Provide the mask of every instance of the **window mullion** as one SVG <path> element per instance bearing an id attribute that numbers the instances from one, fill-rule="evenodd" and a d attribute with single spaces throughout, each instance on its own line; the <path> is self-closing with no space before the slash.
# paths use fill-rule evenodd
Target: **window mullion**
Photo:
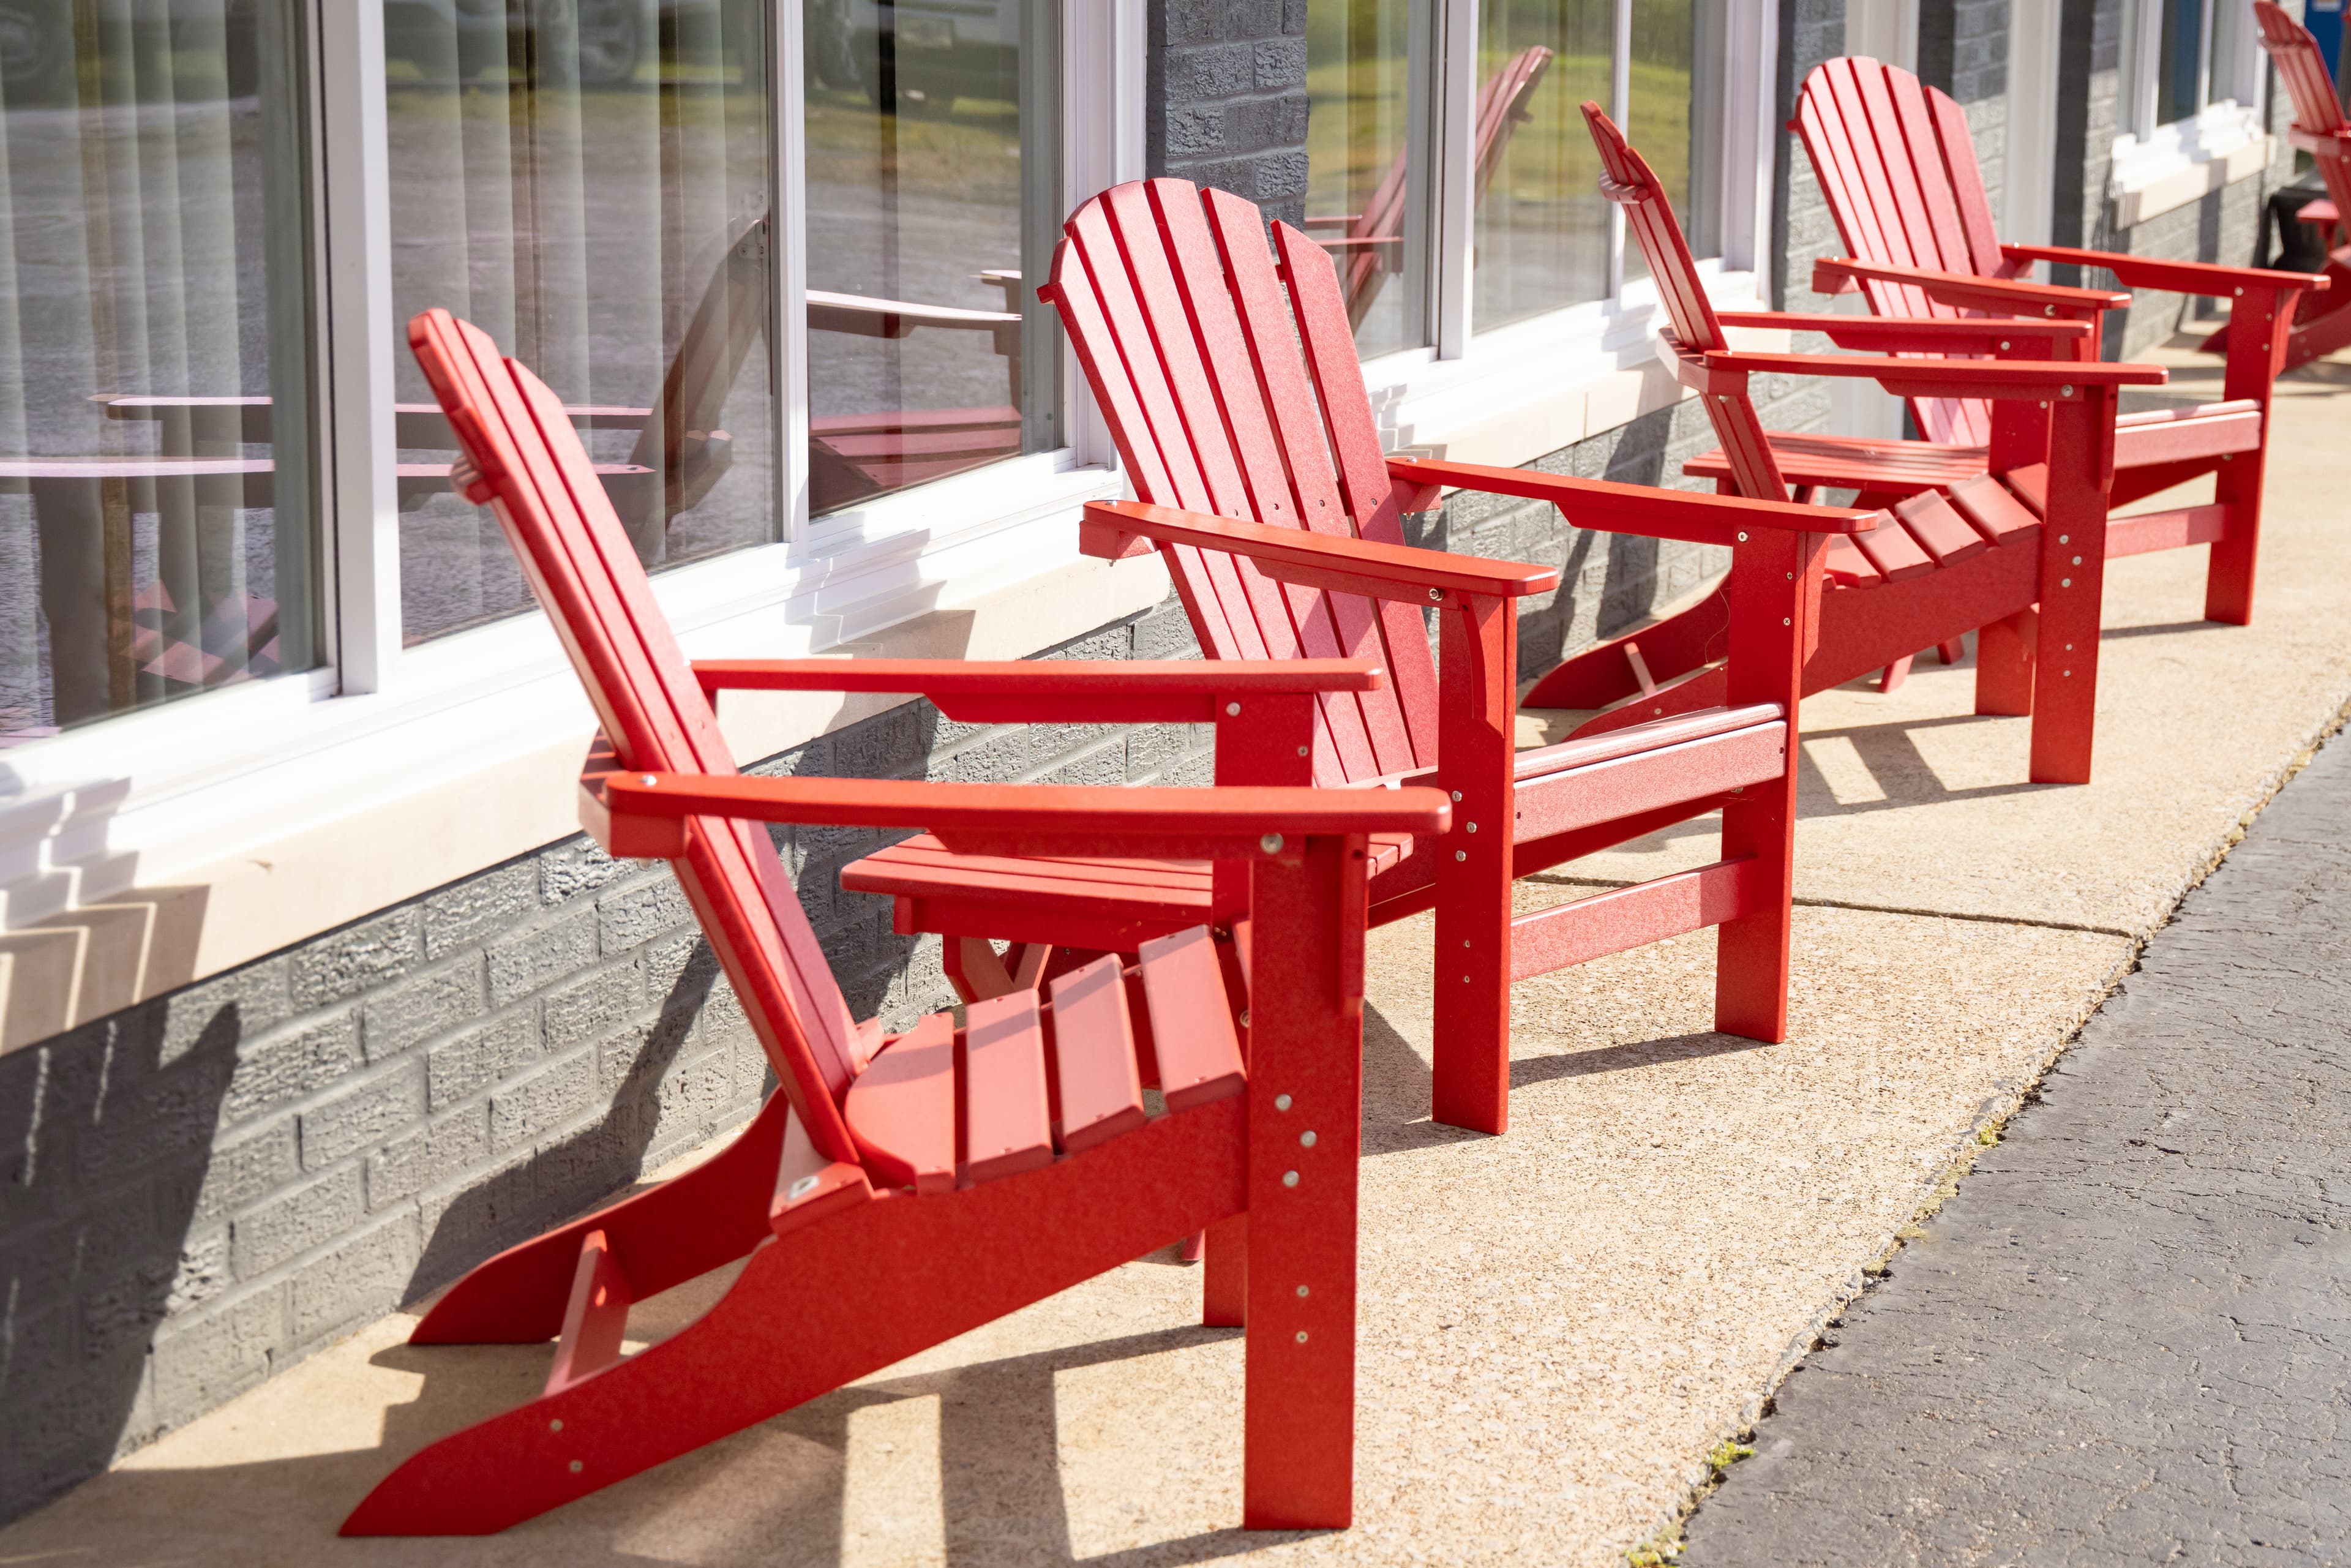
<path id="1" fill-rule="evenodd" d="M 797 548 L 807 539 L 810 523 L 809 443 L 810 435 L 806 256 L 807 199 L 806 194 L 803 5 L 789 0 L 774 7 L 773 145 L 774 222 L 769 260 L 773 314 L 768 333 L 778 427 L 776 465 L 777 512 L 783 541 Z"/>
<path id="2" fill-rule="evenodd" d="M 1478 0 L 1428 0 L 1426 24 L 1415 35 L 1428 41 L 1432 68 L 1422 77 L 1428 85 L 1429 110 L 1425 135 L 1433 154 L 1422 166 L 1432 172 L 1423 203 L 1427 215 L 1426 255 L 1431 260 L 1426 298 L 1430 314 L 1426 337 L 1440 360 L 1458 359 L 1466 352 L 1471 328 L 1471 272 L 1474 251 L 1474 206 L 1475 106 L 1478 89 Z"/>
<path id="3" fill-rule="evenodd" d="M 400 540 L 392 356 L 403 335 L 394 329 L 382 6 L 343 0 L 319 0 L 315 6 L 319 106 L 323 154 L 318 161 L 324 246 L 322 332 L 329 350 L 321 432 L 328 479 L 321 488 L 332 566 L 334 657 L 344 694 L 379 692 L 391 681 L 402 646 Z"/>
<path id="4" fill-rule="evenodd" d="M 1644 131 L 1630 122 L 1630 40 L 1632 0 L 1615 0 L 1612 55 L 1612 117 L 1637 142 Z M 1609 244 L 1608 298 L 1612 304 L 1621 302 L 1625 277 L 1625 231 L 1623 208 L 1611 202 L 1608 205 Z"/>

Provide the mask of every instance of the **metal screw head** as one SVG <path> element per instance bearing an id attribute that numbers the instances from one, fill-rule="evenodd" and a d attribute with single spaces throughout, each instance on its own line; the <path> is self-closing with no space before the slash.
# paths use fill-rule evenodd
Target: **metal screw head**
<path id="1" fill-rule="evenodd" d="M 584 1467 L 583 1462 L 578 1459 L 572 1459 L 569 1465 L 569 1469 L 571 1473 L 578 1474 L 583 1470 Z"/>
<path id="2" fill-rule="evenodd" d="M 1310 1148 L 1314 1146 L 1318 1140 L 1318 1134 L 1311 1129 L 1301 1133 L 1299 1140 L 1301 1146 Z"/>
<path id="3" fill-rule="evenodd" d="M 1473 821 L 1466 823 L 1466 829 L 1468 833 L 1475 834 L 1478 831 L 1478 824 Z"/>
<path id="4" fill-rule="evenodd" d="M 1783 627 L 1792 626 L 1792 618 L 1787 617 L 1783 617 Z"/>
<path id="5" fill-rule="evenodd" d="M 1260 838 L 1260 846 L 1264 852 L 1270 854 L 1279 853 L 1284 846 L 1284 837 L 1278 833 L 1267 833 Z"/>
<path id="6" fill-rule="evenodd" d="M 1299 1298 L 1304 1299 L 1310 1296 L 1310 1288 L 1302 1284 L 1296 1287 L 1296 1293 Z"/>
<path id="7" fill-rule="evenodd" d="M 1451 800 L 1458 803 L 1463 800 L 1463 793 L 1459 790 L 1453 790 L 1450 795 Z"/>
<path id="8" fill-rule="evenodd" d="M 1228 702 L 1225 710 L 1228 716 L 1238 716 L 1241 710 L 1238 702 Z"/>
<path id="9" fill-rule="evenodd" d="M 1744 531 L 1740 531 L 1737 535 L 1738 541 L 1742 542 L 1747 542 L 1749 538 L 1748 533 Z"/>
<path id="10" fill-rule="evenodd" d="M 649 774 L 641 775 L 641 784 L 645 787 L 655 787 L 656 783 L 655 776 Z"/>
<path id="11" fill-rule="evenodd" d="M 1292 1103 L 1291 1095 L 1286 1093 L 1282 1093 L 1276 1096 L 1274 1103 L 1276 1110 L 1285 1112 L 1290 1109 Z"/>
<path id="12" fill-rule="evenodd" d="M 559 1433 L 563 1430 L 564 1423 L 560 1418 L 552 1418 L 549 1424 L 549 1430 L 553 1433 Z"/>
<path id="13" fill-rule="evenodd" d="M 1307 1331 L 1301 1330 L 1296 1333 L 1295 1339 L 1296 1343 L 1302 1344 L 1308 1343 L 1309 1335 Z"/>
<path id="14" fill-rule="evenodd" d="M 2011 349 L 2011 343 L 2007 340 L 2001 340 L 1999 345 L 2001 350 L 2005 350 Z"/>
<path id="15" fill-rule="evenodd" d="M 2060 393 L 2062 397 L 2071 397 L 2074 393 L 2074 387 L 2070 384 L 2061 384 Z"/>
<path id="16" fill-rule="evenodd" d="M 2070 542 L 2070 536 L 2060 534 L 2058 541 L 2062 546 Z"/>
<path id="17" fill-rule="evenodd" d="M 2241 297 L 2243 293 L 2243 288 L 2241 287 L 2234 288 L 2234 297 Z"/>
<path id="18" fill-rule="evenodd" d="M 1441 601 L 1443 595 L 1443 590 L 1432 587 L 1427 591 L 1429 601 Z"/>
<path id="19" fill-rule="evenodd" d="M 2055 314 L 2055 308 L 2053 304 L 2044 305 L 2044 316 L 2053 318 Z"/>
<path id="20" fill-rule="evenodd" d="M 1251 1027 L 1251 1017 L 1249 1009 L 1244 1008 L 1238 1015 L 1238 1020 L 1240 1026 L 1244 1028 Z"/>
<path id="21" fill-rule="evenodd" d="M 1294 1187 L 1298 1186 L 1300 1181 L 1299 1172 L 1292 1170 L 1284 1173 L 1281 1179 L 1285 1187 Z"/>
<path id="22" fill-rule="evenodd" d="M 2068 669 L 2062 672 L 2063 676 L 2069 678 L 2072 672 Z"/>
<path id="23" fill-rule="evenodd" d="M 1467 857 L 1466 851 L 1457 851 L 1456 855 L 1457 862 L 1466 862 Z"/>
<path id="24" fill-rule="evenodd" d="M 2077 555 L 2073 558 L 2072 564 L 2077 566 L 2081 565 L 2083 558 Z"/>
<path id="25" fill-rule="evenodd" d="M 2070 578 L 2061 578 L 2061 588 L 2070 588 L 2071 584 Z"/>
<path id="26" fill-rule="evenodd" d="M 1296 748 L 1296 754 L 1301 758 L 1306 758 L 1309 754 L 1309 747 L 1301 746 Z"/>

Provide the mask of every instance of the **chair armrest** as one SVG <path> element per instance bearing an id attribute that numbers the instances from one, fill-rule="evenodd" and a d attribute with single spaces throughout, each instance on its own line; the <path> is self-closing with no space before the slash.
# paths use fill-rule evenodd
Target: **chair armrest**
<path id="1" fill-rule="evenodd" d="M 1548 591 L 1557 585 L 1558 571 L 1549 568 L 1271 527 L 1137 502 L 1088 502 L 1081 524 L 1081 550 L 1086 554 L 1110 559 L 1170 545 L 1217 549 L 1242 555 L 1276 580 L 1421 604 L 1451 604 L 1460 596 L 1515 598 Z"/>
<path id="2" fill-rule="evenodd" d="M 2002 245 L 2001 253 L 2011 262 L 2048 261 L 2055 264 L 2101 267 L 2112 273 L 2127 287 L 2225 298 L 2243 293 L 2246 288 L 2325 290 L 2330 281 L 2324 276 L 2194 262 L 2171 261 L 2064 246 Z"/>
<path id="3" fill-rule="evenodd" d="M 2161 385 L 2168 374 L 2162 366 L 2095 361 L 1924 360 L 1861 355 L 1711 350 L 1677 355 L 1677 374 L 1682 383 L 1704 393 L 1737 394 L 1748 374 L 1769 373 L 1874 379 L 1888 392 L 1908 396 L 1956 396 L 1999 400 L 2078 401 L 2090 386 Z"/>
<path id="4" fill-rule="evenodd" d="M 1819 312 L 1722 311 L 1717 317 L 1725 327 L 1813 331 L 1825 334 L 1842 349 L 1887 352 L 1928 352 L 1991 355 L 2007 347 L 2010 340 L 2022 339 L 2069 343 L 2089 338 L 2093 329 L 2088 322 L 2073 319 L 1965 319 L 1854 316 Z"/>
<path id="5" fill-rule="evenodd" d="M 1743 528 L 1761 527 L 1829 534 L 1852 534 L 1874 530 L 1882 513 L 1719 496 L 1555 475 L 1525 469 L 1493 467 L 1420 458 L 1390 458 L 1389 475 L 1400 483 L 1431 486 L 1445 486 L 1553 503 L 1578 528 L 1709 544 L 1730 545 Z"/>
<path id="6" fill-rule="evenodd" d="M 1371 659 L 1250 661 L 978 661 L 833 658 L 771 661 L 697 661 L 691 666 L 705 694 L 737 690 L 922 694 L 950 718 L 977 723 L 1209 723 L 1226 703 L 1246 697 L 1379 690 L 1386 685 L 1384 671 Z"/>
<path id="7" fill-rule="evenodd" d="M 1820 293 L 1846 293 L 1865 280 L 1911 285 L 1939 303 L 2009 315 L 2027 314 L 2054 317 L 2061 311 L 2099 311 L 2127 307 L 2131 299 L 2127 293 L 1995 278 L 1865 262 L 1851 258 L 1822 258 L 1813 264 L 1813 288 Z"/>
<path id="8" fill-rule="evenodd" d="M 684 819 L 694 817 L 810 825 L 922 829 L 962 853 L 1137 854 L 1166 858 L 1245 860 L 1295 858 L 1306 838 L 1390 833 L 1442 833 L 1449 828 L 1450 804 L 1443 792 L 1425 786 L 1395 789 L 1326 789 L 1283 787 L 1205 789 L 976 785 L 884 779 L 844 779 L 617 771 L 600 747 L 581 777 L 583 825 L 614 854 L 670 859 L 684 852 Z"/>

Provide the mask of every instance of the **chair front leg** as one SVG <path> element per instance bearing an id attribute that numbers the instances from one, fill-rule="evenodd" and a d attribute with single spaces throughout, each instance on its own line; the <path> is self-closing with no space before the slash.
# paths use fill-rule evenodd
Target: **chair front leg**
<path id="1" fill-rule="evenodd" d="M 1352 1521 L 1356 1249 L 1361 1110 L 1361 988 L 1366 885 L 1364 839 L 1313 838 L 1292 859 L 1269 859 L 1252 867 L 1253 968 L 1265 981 L 1252 989 L 1248 1098 L 1244 1483 L 1244 1529 L 1343 1529 Z"/>
<path id="2" fill-rule="evenodd" d="M 2029 777 L 2032 782 L 2085 783 L 2090 781 L 2095 727 L 2107 501 L 2113 443 L 2113 393 L 2110 388 L 2087 384 L 2079 399 L 2053 402 L 2046 512 L 2042 528 L 2041 593 L 2033 670 L 2033 715 Z"/>
<path id="3" fill-rule="evenodd" d="M 1796 800 L 1799 716 L 1803 667 L 1816 644 L 1826 536 L 1758 528 L 1737 538 L 1728 587 L 1730 608 L 1727 667 L 1729 705 L 1776 703 L 1787 713 L 1787 747 L 1782 774 L 1775 779 L 1744 788 L 1722 810 L 1721 859 L 1753 856 L 1759 872 L 1753 912 L 1718 927 L 1716 1028 L 1721 1031 L 1771 1042 L 1784 1040 L 1792 942 L 1791 905 Z"/>
<path id="4" fill-rule="evenodd" d="M 1453 828 L 1436 846 L 1432 1115 L 1435 1121 L 1491 1134 L 1505 1132 L 1508 1123 L 1516 635 L 1514 607 L 1502 598 L 1465 597 L 1441 610 L 1438 779 L 1453 797 Z"/>

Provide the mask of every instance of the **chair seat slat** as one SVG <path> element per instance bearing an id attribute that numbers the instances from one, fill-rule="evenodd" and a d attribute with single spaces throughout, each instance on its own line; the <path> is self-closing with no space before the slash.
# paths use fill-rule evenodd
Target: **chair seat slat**
<path id="1" fill-rule="evenodd" d="M 1059 1106 L 1056 1143 L 1064 1153 L 1078 1154 L 1142 1124 L 1146 1118 L 1121 964 L 1115 956 L 1106 956 L 1049 982 L 1055 1078 Z"/>

